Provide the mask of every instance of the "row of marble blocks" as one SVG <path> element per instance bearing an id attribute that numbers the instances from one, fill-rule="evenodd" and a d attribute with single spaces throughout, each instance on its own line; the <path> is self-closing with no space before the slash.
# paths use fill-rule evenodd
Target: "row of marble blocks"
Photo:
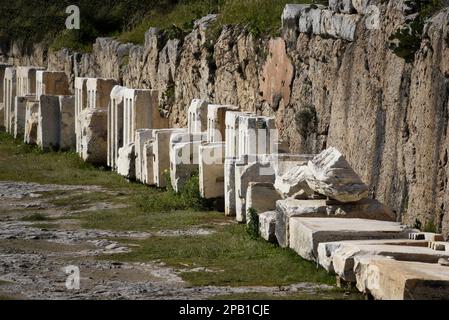
<path id="1" fill-rule="evenodd" d="M 74 110 L 75 99 L 70 94 L 68 78 L 64 72 L 47 71 L 40 67 L 24 66 L 14 66 L 6 64 L 0 64 L 0 78 L 2 89 L 0 96 L 0 116 L 4 129 L 16 138 L 23 138 L 24 142 L 31 144 L 37 144 L 44 149 L 59 148 L 68 150 L 74 147 L 75 137 L 74 127 L 75 123 Z"/>

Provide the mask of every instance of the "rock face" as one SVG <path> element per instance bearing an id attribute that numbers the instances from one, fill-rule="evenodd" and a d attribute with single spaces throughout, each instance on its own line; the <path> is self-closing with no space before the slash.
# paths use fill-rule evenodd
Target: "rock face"
<path id="1" fill-rule="evenodd" d="M 311 189 L 318 193 L 339 201 L 344 203 L 349 202 L 355 202 L 367 197 L 368 193 L 368 187 L 362 182 L 360 178 L 351 167 L 343 155 L 336 148 L 328 148 L 309 162 L 308 167 L 311 174 L 306 177 L 307 183 Z"/>
<path id="2" fill-rule="evenodd" d="M 225 26 L 218 36 L 208 31 L 212 17 L 199 21 L 192 32 L 182 39 L 165 42 L 157 29 L 147 33 L 145 44 L 141 46 L 120 43 L 110 38 L 98 39 L 91 54 L 81 54 L 64 50 L 49 52 L 39 44 L 28 50 L 19 50 L 20 45 L 12 44 L 0 54 L 16 64 L 47 66 L 49 70 L 65 70 L 71 85 L 75 76 L 112 77 L 126 86 L 160 90 L 161 109 L 169 119 L 170 126 L 185 127 L 187 123 L 186 111 L 190 102 L 194 98 L 239 106 L 242 111 L 254 111 L 261 115 L 274 116 L 281 138 L 289 144 L 292 153 L 318 153 L 330 146 L 336 147 L 346 156 L 349 163 L 368 186 L 370 195 L 392 208 L 405 223 L 413 225 L 417 219 L 423 224 L 433 222 L 447 238 L 449 234 L 449 186 L 446 180 L 449 174 L 447 122 L 449 60 L 448 31 L 449 8 L 445 8 L 432 17 L 424 30 L 424 36 L 412 61 L 406 61 L 388 49 L 389 38 L 404 22 L 406 18 L 401 1 L 356 1 L 334 0 L 329 9 L 319 6 L 290 8 L 284 15 L 283 39 L 286 43 L 285 50 L 270 50 L 269 40 L 258 39 L 240 27 Z M 266 99 L 261 94 L 262 71 L 271 69 L 266 64 L 289 59 L 294 70 L 289 99 Z M 373 3 L 378 6 L 381 23 L 378 28 L 367 28 L 367 21 L 372 15 L 363 15 Z"/>

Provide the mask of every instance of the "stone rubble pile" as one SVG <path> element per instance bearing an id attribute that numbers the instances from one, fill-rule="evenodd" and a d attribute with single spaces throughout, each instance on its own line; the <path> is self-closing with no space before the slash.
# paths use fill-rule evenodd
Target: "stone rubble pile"
<path id="1" fill-rule="evenodd" d="M 336 148 L 331 147 L 316 155 L 290 154 L 279 140 L 274 118 L 241 111 L 238 106 L 218 105 L 202 99 L 194 99 L 187 108 L 188 128 L 170 128 L 166 115 L 160 109 L 160 95 L 159 91 L 121 87 L 115 79 L 76 78 L 72 89 L 65 73 L 45 70 L 35 67 L 17 67 L 0 63 L 0 125 L 10 134 L 24 139 L 26 143 L 39 145 L 43 149 L 75 150 L 84 161 L 108 167 L 128 179 L 159 188 L 172 187 L 175 192 L 181 192 L 191 176 L 198 176 L 200 193 L 206 199 L 222 200 L 224 214 L 242 223 L 257 223 L 262 238 L 293 250 L 304 259 L 314 261 L 336 276 L 340 283 L 354 283 L 360 291 L 379 299 L 449 298 L 449 243 L 439 234 L 421 232 L 396 222 L 398 218 L 390 209 L 375 199 L 368 198 L 368 187 L 352 168 L 348 160 Z M 282 18 L 285 33 L 293 37 L 300 31 L 353 41 L 358 22 L 375 1 L 331 0 L 328 8 L 314 5 L 287 5 Z"/>

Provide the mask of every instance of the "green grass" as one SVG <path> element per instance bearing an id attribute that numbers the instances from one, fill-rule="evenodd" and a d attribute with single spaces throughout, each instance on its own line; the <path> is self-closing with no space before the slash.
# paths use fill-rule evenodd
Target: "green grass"
<path id="1" fill-rule="evenodd" d="M 22 218 L 21 217 L 21 221 L 37 222 L 42 221 L 48 221 L 49 219 L 48 217 L 42 214 L 38 213 L 33 213 L 33 214 L 26 216 Z"/>
<path id="2" fill-rule="evenodd" d="M 190 210 L 182 211 L 156 212 L 148 212 L 142 211 L 135 207 L 131 201 L 131 207 L 122 209 L 118 209 L 90 212 L 79 216 L 82 222 L 81 227 L 91 229 L 104 229 L 118 231 L 124 230 L 129 231 L 151 231 L 170 230 L 187 229 L 194 226 L 212 223 L 216 221 L 226 221 L 222 213 L 212 212 L 194 211 Z"/>
<path id="3" fill-rule="evenodd" d="M 174 267 L 182 267 L 186 264 L 192 266 L 201 266 L 217 272 L 182 272 L 182 278 L 194 285 L 225 285 L 236 286 L 257 285 L 272 286 L 287 285 L 300 282 L 310 282 L 326 284 L 335 284 L 335 279 L 322 269 L 317 269 L 315 264 L 304 260 L 291 250 L 280 248 L 261 239 L 252 240 L 245 230 L 245 226 L 234 224 L 217 228 L 217 232 L 208 236 L 180 237 L 152 237 L 146 240 L 134 242 L 140 246 L 130 253 L 105 257 L 105 259 L 112 259 L 122 261 L 143 262 L 148 261 L 161 260 Z"/>
<path id="4" fill-rule="evenodd" d="M 137 44 L 143 44 L 145 32 L 151 27 L 155 27 L 166 32 L 169 38 L 184 38 L 182 37 L 193 29 L 193 21 L 211 13 L 220 15 L 218 21 L 217 27 L 220 28 L 225 25 L 238 25 L 244 27 L 256 36 L 267 35 L 278 35 L 281 24 L 281 18 L 282 12 L 286 4 L 293 3 L 309 3 L 312 1 L 304 0 L 248 0 L 244 1 L 236 0 L 219 0 L 207 1 L 195 0 L 181 2 L 166 11 L 155 10 L 151 12 L 133 29 L 118 35 L 118 39 L 123 42 L 129 42 Z"/>

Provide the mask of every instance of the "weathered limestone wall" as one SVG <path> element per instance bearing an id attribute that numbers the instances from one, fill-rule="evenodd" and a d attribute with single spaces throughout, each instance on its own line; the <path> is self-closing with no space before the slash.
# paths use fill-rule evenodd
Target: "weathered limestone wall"
<path id="1" fill-rule="evenodd" d="M 298 16 L 298 10 L 285 15 L 283 37 L 276 39 L 262 39 L 254 37 L 238 27 L 225 27 L 217 38 L 208 28 L 215 16 L 209 16 L 197 22 L 193 31 L 183 39 L 166 41 L 155 28 L 147 32 L 144 46 L 122 44 L 107 38 L 98 39 L 91 54 L 79 54 L 65 50 L 49 52 L 37 45 L 29 54 L 20 51 L 17 45 L 8 52 L 0 52 L 15 64 L 47 66 L 49 70 L 64 70 L 72 86 L 76 76 L 113 78 L 122 85 L 134 88 L 158 90 L 161 110 L 169 119 L 170 126 L 187 127 L 187 109 L 192 99 L 203 99 L 212 103 L 238 106 L 243 111 L 252 111 L 264 116 L 274 116 L 281 138 L 288 143 L 292 152 L 317 153 L 327 147 L 334 146 L 347 156 L 348 161 L 370 187 L 370 195 L 392 207 L 405 222 L 412 225 L 417 218 L 424 224 L 431 221 L 449 236 L 448 135 L 449 68 L 448 7 L 433 17 L 425 29 L 426 36 L 413 62 L 408 63 L 388 49 L 388 38 L 405 20 L 401 1 L 380 2 L 380 29 L 367 29 L 364 8 L 339 9 L 338 15 L 325 8 L 318 8 L 306 15 Z M 333 1 L 333 10 L 339 1 Z"/>

